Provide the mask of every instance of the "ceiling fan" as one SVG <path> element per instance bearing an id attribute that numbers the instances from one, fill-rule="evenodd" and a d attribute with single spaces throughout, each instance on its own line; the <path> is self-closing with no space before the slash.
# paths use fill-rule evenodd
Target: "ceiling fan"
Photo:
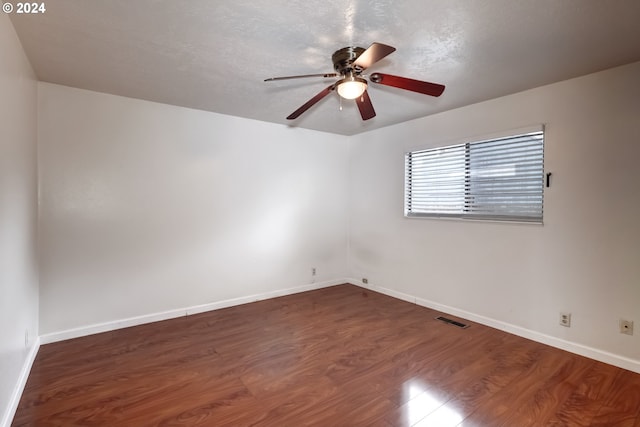
<path id="1" fill-rule="evenodd" d="M 346 99 L 355 99 L 363 121 L 377 116 L 367 91 L 368 82 L 362 72 L 397 49 L 381 43 L 374 42 L 370 47 L 366 49 L 359 47 L 346 47 L 333 52 L 332 59 L 336 73 L 325 73 L 267 78 L 265 82 L 271 81 L 315 77 L 329 78 L 334 77 L 342 77 L 338 81 L 324 89 L 287 117 L 288 120 L 296 119 L 302 114 L 334 90 L 338 92 L 339 96 Z M 444 85 L 376 72 L 368 76 L 370 82 L 398 88 L 437 97 L 441 95 L 445 89 Z"/>

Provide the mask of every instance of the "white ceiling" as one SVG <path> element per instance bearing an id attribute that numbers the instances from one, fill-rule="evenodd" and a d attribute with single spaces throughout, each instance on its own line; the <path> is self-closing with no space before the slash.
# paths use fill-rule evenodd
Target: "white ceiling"
<path id="1" fill-rule="evenodd" d="M 45 14 L 10 16 L 39 80 L 114 94 L 340 134 L 351 135 L 635 61 L 640 60 L 640 0 L 326 0 L 322 1 L 294 0 L 55 0 L 47 1 Z M 345 101 L 341 112 L 337 95 L 330 95 L 293 122 L 284 118 L 335 80 L 318 78 L 264 83 L 266 77 L 332 72 L 331 54 L 337 49 L 353 45 L 367 48 L 373 41 L 392 45 L 398 50 L 368 70 L 446 84 L 446 89 L 440 99 L 371 83 L 369 93 L 378 116 L 363 123 L 353 100 Z"/>

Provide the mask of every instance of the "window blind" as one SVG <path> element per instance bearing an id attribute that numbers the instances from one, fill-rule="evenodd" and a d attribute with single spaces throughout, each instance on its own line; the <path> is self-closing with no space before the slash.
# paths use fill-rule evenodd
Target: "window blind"
<path id="1" fill-rule="evenodd" d="M 442 217 L 494 220 L 535 222 L 541 223 L 543 218 L 544 158 L 544 131 L 540 130 L 507 137 L 410 152 L 405 154 L 405 216 Z"/>

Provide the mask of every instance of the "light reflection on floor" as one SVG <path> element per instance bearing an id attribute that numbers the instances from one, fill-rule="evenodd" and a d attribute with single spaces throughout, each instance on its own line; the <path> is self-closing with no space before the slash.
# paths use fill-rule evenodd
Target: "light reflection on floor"
<path id="1" fill-rule="evenodd" d="M 459 426 L 463 419 L 463 417 L 456 411 L 444 404 L 439 408 L 420 421 L 420 422 L 414 425 L 414 427 L 454 427 Z"/>
<path id="2" fill-rule="evenodd" d="M 446 401 L 442 401 L 440 396 L 430 392 L 423 384 L 417 383 L 410 383 L 408 392 L 411 398 L 405 406 L 408 409 L 407 418 L 409 425 L 417 427 L 454 427 L 459 425 L 464 420 L 463 416 L 452 408 L 446 405 Z"/>

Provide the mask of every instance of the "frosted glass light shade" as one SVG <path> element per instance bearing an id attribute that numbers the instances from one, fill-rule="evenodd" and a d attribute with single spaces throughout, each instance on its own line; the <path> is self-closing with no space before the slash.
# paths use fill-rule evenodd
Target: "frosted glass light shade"
<path id="1" fill-rule="evenodd" d="M 351 76 L 341 80 L 338 82 L 337 87 L 338 94 L 343 98 L 348 99 L 355 99 L 359 97 L 363 94 L 367 87 L 366 80 L 356 77 Z"/>

